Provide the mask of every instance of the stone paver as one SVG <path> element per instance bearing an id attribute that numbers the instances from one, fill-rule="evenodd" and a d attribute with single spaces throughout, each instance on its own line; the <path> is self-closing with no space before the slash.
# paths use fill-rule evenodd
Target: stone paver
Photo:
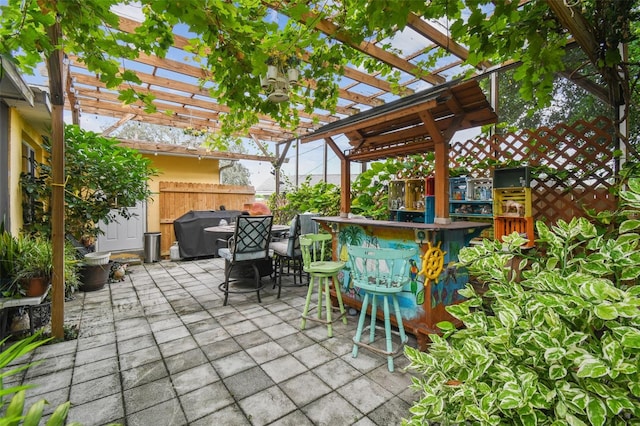
<path id="1" fill-rule="evenodd" d="M 67 319 L 79 327 L 79 339 L 40 347 L 26 358 L 44 361 L 5 381 L 10 384 L 31 383 L 39 386 L 27 391 L 27 405 L 45 397 L 51 404 L 45 406 L 44 416 L 50 415 L 58 404 L 71 400 L 68 421 L 77 421 L 84 425 L 104 425 L 116 422 L 125 425 L 290 425 L 353 424 L 361 426 L 399 424 L 402 418 L 409 418 L 409 407 L 420 395 L 409 388 L 411 376 L 401 368 L 408 364 L 401 354 L 396 360 L 396 373 L 387 372 L 385 358 L 361 349 L 357 359 L 350 356 L 357 317 L 349 316 L 348 325 L 334 324 L 334 338 L 328 338 L 325 326 L 309 323 L 306 330 L 300 330 L 300 316 L 306 295 L 307 286 L 283 287 L 281 299 L 276 298 L 277 291 L 268 282 L 262 293 L 262 303 L 258 304 L 254 293 L 231 296 L 226 307 L 216 284 L 222 281 L 224 262 L 218 258 L 201 260 L 132 265 L 124 282 L 112 283 L 97 291 L 76 294 L 75 299 L 66 303 Z"/>

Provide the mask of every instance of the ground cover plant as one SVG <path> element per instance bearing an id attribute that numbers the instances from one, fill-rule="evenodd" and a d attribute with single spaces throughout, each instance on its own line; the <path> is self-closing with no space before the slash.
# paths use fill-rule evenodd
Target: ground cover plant
<path id="1" fill-rule="evenodd" d="M 411 362 L 410 368 L 419 374 L 412 384 L 422 395 L 411 409 L 412 417 L 403 421 L 407 426 L 427 423 L 489 425 L 507 424 L 524 425 L 640 425 L 640 289 L 638 285 L 640 271 L 640 178 L 628 180 L 628 186 L 619 192 L 621 208 L 610 214 L 600 215 L 606 222 L 581 218 L 549 226 L 537 221 L 536 249 L 528 251 L 520 249 L 523 239 L 515 234 L 506 238 L 503 243 L 485 240 L 483 244 L 461 250 L 458 259 L 487 290 L 482 296 L 470 284 L 461 293 L 469 299 L 446 309 L 463 322 L 464 328 L 456 329 L 451 323 L 439 323 L 444 335 L 433 335 L 427 353 L 407 346 L 406 353 Z"/>

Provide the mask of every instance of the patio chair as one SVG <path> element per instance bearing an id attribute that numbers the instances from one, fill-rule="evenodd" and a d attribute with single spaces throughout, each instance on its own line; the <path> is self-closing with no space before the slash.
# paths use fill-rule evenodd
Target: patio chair
<path id="1" fill-rule="evenodd" d="M 274 258 L 274 265 L 275 279 L 274 287 L 278 285 L 278 293 L 277 297 L 280 298 L 282 285 L 282 275 L 293 275 L 294 286 L 298 285 L 297 278 L 302 286 L 303 280 L 302 253 L 300 248 L 299 237 L 303 234 L 315 234 L 318 230 L 317 223 L 311 219 L 319 214 L 305 213 L 295 215 L 291 222 L 290 229 L 286 238 L 276 241 L 270 242 L 270 248 L 273 252 Z M 285 266 L 287 270 L 285 273 Z"/>
<path id="2" fill-rule="evenodd" d="M 241 216 L 237 216 L 234 234 L 228 241 L 228 247 L 218 249 L 218 254 L 225 259 L 225 280 L 218 286 L 225 293 L 224 305 L 227 306 L 229 293 L 245 293 L 255 291 L 260 302 L 260 290 L 264 287 L 261 282 L 260 263 L 271 262 L 270 258 L 269 243 L 271 239 L 271 229 L 273 221 L 273 215 L 261 216 Z M 232 270 L 239 265 L 252 267 L 254 272 L 255 288 L 241 288 L 234 285 L 234 289 L 230 289 L 230 283 L 243 280 L 241 278 L 231 279 Z"/>
<path id="3" fill-rule="evenodd" d="M 396 295 L 402 291 L 405 284 L 409 283 L 410 259 L 418 254 L 416 249 L 399 249 L 366 247 L 348 246 L 350 272 L 354 287 L 360 289 L 364 295 L 352 352 L 353 358 L 357 357 L 359 347 L 361 346 L 387 356 L 388 370 L 393 373 L 394 367 L 394 356 L 401 351 L 407 340 L 403 325 L 401 312 Z M 375 338 L 376 325 L 377 311 L 377 305 L 381 298 L 383 303 L 386 350 L 373 345 Z M 392 332 L 390 319 L 389 298 L 393 305 L 398 332 Z M 370 325 L 363 328 L 367 314 L 369 303 L 371 304 Z M 369 344 L 361 342 L 362 333 L 369 329 Z M 400 343 L 394 350 L 392 339 L 393 334 L 399 335 Z"/>
<path id="4" fill-rule="evenodd" d="M 304 309 L 302 314 L 301 329 L 305 329 L 307 320 L 319 322 L 327 325 L 328 338 L 333 336 L 332 323 L 342 318 L 344 324 L 347 324 L 346 314 L 337 277 L 338 273 L 344 268 L 345 263 L 340 261 L 325 261 L 325 242 L 332 240 L 332 234 L 302 234 L 299 239 L 302 253 L 304 271 L 310 275 L 308 290 Z M 315 283 L 317 283 L 318 288 L 317 317 L 309 316 L 310 305 Z M 332 281 L 334 287 L 339 307 L 335 308 L 331 305 L 330 290 Z M 326 315 L 322 320 L 323 291 L 324 293 Z M 332 318 L 332 310 L 339 309 L 340 314 L 337 318 Z"/>

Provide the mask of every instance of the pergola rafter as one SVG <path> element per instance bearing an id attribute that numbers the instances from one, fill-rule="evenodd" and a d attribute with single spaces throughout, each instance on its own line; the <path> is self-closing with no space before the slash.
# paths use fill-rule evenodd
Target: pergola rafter
<path id="1" fill-rule="evenodd" d="M 71 57 L 67 82 L 67 108 L 73 111 L 76 120 L 80 119 L 79 112 L 116 118 L 120 120 L 108 129 L 111 134 L 120 125 L 132 121 L 182 128 L 194 128 L 216 133 L 220 127 L 220 115 L 229 112 L 229 108 L 212 98 L 204 81 L 216 79 L 195 62 L 180 61 L 141 53 L 135 60 L 122 61 L 121 72 L 127 67 L 146 69 L 136 72 L 141 81 L 140 85 L 119 87 L 119 89 L 130 87 L 154 97 L 157 112 L 147 113 L 141 104 L 124 105 L 118 98 L 117 90 L 111 90 L 96 76 L 90 73 L 77 57 Z M 321 111 L 310 113 L 299 109 L 300 123 L 296 130 L 282 129 L 274 119 L 261 115 L 258 122 L 247 133 L 237 135 L 265 142 L 284 143 L 312 132 L 320 127 L 368 109 L 381 106 L 394 99 L 416 93 L 410 85 L 425 84 L 429 87 L 444 83 L 448 78 L 443 74 L 460 65 L 468 55 L 468 51 L 434 26 L 415 15 L 409 15 L 408 27 L 414 30 L 423 40 L 424 47 L 403 56 L 383 49 L 381 42 L 351 43 L 347 38 L 340 35 L 338 27 L 328 19 L 314 21 L 314 29 L 323 33 L 401 71 L 406 76 L 399 85 L 393 85 L 378 74 L 370 74 L 353 67 L 345 67 L 343 73 L 345 81 L 340 84 L 338 105 L 334 115 Z M 429 73 L 418 73 L 418 66 L 411 62 L 428 51 L 441 48 L 446 49 L 451 55 L 450 61 Z M 138 21 L 120 16 L 118 31 L 133 33 L 139 25 Z M 185 59 L 192 55 L 188 51 L 189 38 L 175 34 L 173 48 L 183 51 Z M 299 83 L 313 90 L 317 87 L 315 81 L 304 80 Z M 278 10 L 278 4 L 269 4 L 274 10 Z"/>

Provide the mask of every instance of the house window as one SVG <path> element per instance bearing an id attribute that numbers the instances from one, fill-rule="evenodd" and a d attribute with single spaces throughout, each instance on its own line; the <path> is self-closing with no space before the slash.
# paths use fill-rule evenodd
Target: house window
<path id="1" fill-rule="evenodd" d="M 23 141 L 22 148 L 22 171 L 34 178 L 36 174 L 36 159 L 35 150 L 27 143 Z"/>
<path id="2" fill-rule="evenodd" d="M 27 142 L 23 141 L 22 146 L 22 167 L 21 186 L 28 185 L 34 182 L 37 174 L 36 170 L 37 166 L 36 155 L 35 151 Z M 36 196 L 32 192 L 23 190 L 22 195 L 22 212 L 24 225 L 29 225 L 34 223 L 36 219 L 36 211 L 35 207 L 36 203 Z"/>

